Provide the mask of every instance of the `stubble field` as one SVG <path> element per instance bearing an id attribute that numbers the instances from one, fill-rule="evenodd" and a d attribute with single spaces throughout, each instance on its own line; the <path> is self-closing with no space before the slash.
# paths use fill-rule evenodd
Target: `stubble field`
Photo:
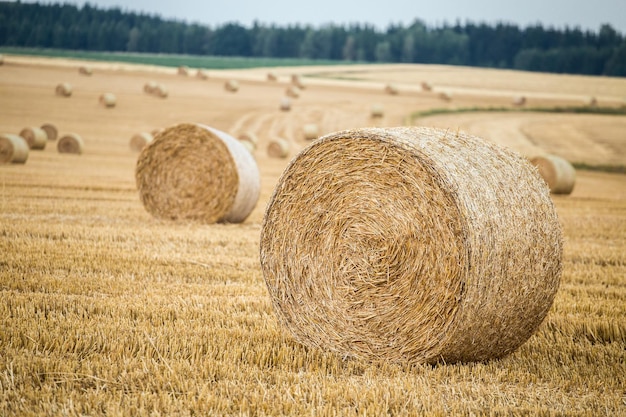
<path id="1" fill-rule="evenodd" d="M 0 415 L 394 415 L 626 415 L 626 175 L 579 170 L 573 194 L 553 197 L 565 236 L 562 284 L 549 315 L 532 338 L 511 356 L 483 363 L 406 366 L 358 361 L 301 346 L 278 326 L 259 266 L 259 237 L 265 206 L 288 160 L 308 144 L 302 133 L 303 124 L 316 122 L 323 134 L 354 127 L 404 125 L 412 112 L 435 108 L 510 106 L 514 97 L 524 95 L 531 106 L 578 106 L 595 96 L 601 106 L 621 107 L 626 97 L 626 79 L 581 77 L 466 68 L 408 65 L 284 68 L 274 69 L 279 81 L 266 81 L 267 69 L 210 71 L 208 80 L 176 75 L 175 69 L 92 62 L 93 76 L 79 75 L 77 61 L 8 56 L 0 69 L 0 132 L 17 134 L 22 128 L 53 122 L 61 133 L 76 132 L 86 140 L 83 156 L 59 154 L 53 141 L 42 151 L 31 150 L 26 164 L 0 165 Z M 200 122 L 235 135 L 251 130 L 260 140 L 255 156 L 261 173 L 261 198 L 245 223 L 206 225 L 156 220 L 141 205 L 133 176 L 138 155 L 128 148 L 131 135 L 184 122 Z M 529 155 L 547 151 L 589 165 L 626 165 L 626 116 L 514 113 L 443 114 L 414 121 L 418 124 L 467 131 Z M 301 72 L 307 85 L 288 113 L 278 109 L 291 73 Z M 288 138 L 292 149 L 287 159 L 268 158 L 265 147 L 275 137 Z M 164 100 L 144 94 L 143 85 L 151 79 L 167 86 L 171 96 Z M 103 92 L 114 92 L 119 103 L 110 110 L 97 104 Z M 54 96 L 55 85 L 69 81 L 75 90 L 70 98 Z M 237 78 L 241 89 L 235 94 L 224 91 L 224 80 Z M 381 119 L 370 119 L 371 105 L 382 104 L 385 112 Z M 384 94 L 386 83 L 396 83 L 399 95 Z M 422 91 L 422 81 L 434 83 L 433 91 Z M 438 98 L 442 90 L 453 94 L 449 102 Z"/>

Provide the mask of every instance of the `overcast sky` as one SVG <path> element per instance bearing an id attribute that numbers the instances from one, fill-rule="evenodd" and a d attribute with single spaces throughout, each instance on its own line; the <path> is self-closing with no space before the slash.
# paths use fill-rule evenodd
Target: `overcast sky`
<path id="1" fill-rule="evenodd" d="M 175 19 L 212 26 L 235 21 L 248 27 L 256 20 L 265 24 L 275 23 L 280 26 L 297 23 L 318 26 L 327 23 L 345 24 L 350 23 L 370 23 L 383 30 L 391 23 L 410 24 L 415 18 L 419 18 L 431 26 L 454 22 L 494 23 L 501 22 L 514 23 L 521 27 L 537 23 L 558 28 L 575 27 L 597 31 L 602 23 L 608 23 L 621 33 L 626 35 L 626 0 L 442 0 L 353 0 L 349 1 L 331 0 L 177 0 L 89 0 L 89 4 L 104 8 L 116 6 L 125 11 L 156 14 L 165 19 Z M 53 1 L 41 0 L 40 3 L 67 3 L 83 5 L 86 1 L 72 0 Z"/>

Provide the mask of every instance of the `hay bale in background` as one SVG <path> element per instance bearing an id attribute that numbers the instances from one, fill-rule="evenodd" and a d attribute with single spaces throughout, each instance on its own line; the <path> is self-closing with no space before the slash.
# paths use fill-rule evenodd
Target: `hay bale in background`
<path id="1" fill-rule="evenodd" d="M 56 86 L 55 91 L 56 96 L 69 97 L 72 95 L 72 88 L 71 84 L 67 83 L 61 83 Z"/>
<path id="2" fill-rule="evenodd" d="M 142 132 L 133 135 L 130 140 L 129 145 L 131 150 L 135 152 L 139 152 L 143 150 L 143 148 L 153 141 L 153 134 L 146 132 Z"/>
<path id="3" fill-rule="evenodd" d="M 91 68 L 86 66 L 80 66 L 79 69 L 79 74 L 87 76 L 91 76 L 93 72 Z"/>
<path id="4" fill-rule="evenodd" d="M 303 81 L 300 75 L 296 74 L 293 74 L 291 77 L 291 83 L 295 86 L 302 90 L 306 89 L 306 85 Z"/>
<path id="5" fill-rule="evenodd" d="M 398 93 L 398 89 L 396 85 L 394 84 L 387 84 L 384 89 L 384 91 L 388 94 L 393 95 L 397 95 Z"/>
<path id="6" fill-rule="evenodd" d="M 167 98 L 169 94 L 168 91 L 168 90 L 165 86 L 161 84 L 157 84 L 156 88 L 153 91 L 153 95 L 160 98 Z"/>
<path id="7" fill-rule="evenodd" d="M 273 138 L 269 143 L 267 149 L 267 153 L 269 157 L 276 158 L 286 158 L 289 154 L 290 147 L 288 141 L 282 138 Z"/>
<path id="8" fill-rule="evenodd" d="M 432 91 L 433 87 L 432 84 L 431 84 L 427 82 L 422 82 L 421 85 L 422 90 L 425 91 L 429 92 Z"/>
<path id="9" fill-rule="evenodd" d="M 281 111 L 287 111 L 291 110 L 291 101 L 289 98 L 285 97 L 283 97 L 280 102 L 280 107 L 279 107 Z"/>
<path id="10" fill-rule="evenodd" d="M 252 132 L 244 132 L 240 134 L 239 134 L 237 138 L 238 140 L 244 144 L 249 151 L 254 152 L 256 149 L 258 142 L 258 137 Z"/>
<path id="11" fill-rule="evenodd" d="M 452 99 L 452 94 L 449 92 L 447 91 L 443 91 L 439 93 L 438 97 L 444 101 L 451 101 Z"/>
<path id="12" fill-rule="evenodd" d="M 301 343 L 354 357 L 402 363 L 477 361 L 501 357 L 514 351 L 534 333 L 551 307 L 561 276 L 562 238 L 559 222 L 548 190 L 532 165 L 518 154 L 473 136 L 441 129 L 415 128 L 369 128 L 337 132 L 320 138 L 293 159 L 281 177 L 266 208 L 260 239 L 260 259 L 264 278 L 280 323 Z"/>
<path id="13" fill-rule="evenodd" d="M 179 66 L 177 70 L 177 74 L 183 76 L 188 76 L 189 72 L 189 67 L 185 66 Z"/>
<path id="14" fill-rule="evenodd" d="M 267 73 L 267 80 L 270 81 L 277 81 L 277 77 L 275 73 L 271 71 Z"/>
<path id="15" fill-rule="evenodd" d="M 285 91 L 285 95 L 288 97 L 295 98 L 299 98 L 300 94 L 300 91 L 298 87 L 294 86 L 288 86 Z"/>
<path id="16" fill-rule="evenodd" d="M 319 136 L 319 130 L 318 125 L 313 123 L 308 123 L 310 124 L 305 124 L 303 127 L 303 135 L 305 140 L 314 140 L 318 138 Z"/>
<path id="17" fill-rule="evenodd" d="M 28 145 L 30 149 L 39 150 L 45 149 L 47 143 L 48 137 L 45 131 L 38 127 L 26 127 L 20 131 L 19 135 L 25 140 Z"/>
<path id="18" fill-rule="evenodd" d="M 229 80 L 225 82 L 224 87 L 226 91 L 232 92 L 234 93 L 238 91 L 239 87 L 239 83 L 235 80 Z"/>
<path id="19" fill-rule="evenodd" d="M 574 167 L 566 160 L 555 155 L 544 155 L 531 158 L 531 163 L 537 167 L 540 175 L 544 180 L 553 194 L 570 194 L 573 190 L 575 183 L 576 175 Z"/>
<path id="20" fill-rule="evenodd" d="M 75 154 L 79 155 L 83 153 L 84 147 L 84 142 L 81 136 L 77 134 L 73 133 L 69 133 L 64 135 L 58 140 L 57 145 L 57 149 L 59 153 L 68 154 Z"/>
<path id="21" fill-rule="evenodd" d="M 382 118 L 384 115 L 384 109 L 382 105 L 380 104 L 373 104 L 371 107 L 370 113 L 370 117 L 373 118 Z"/>
<path id="22" fill-rule="evenodd" d="M 524 106 L 526 103 L 526 97 L 524 96 L 517 96 L 519 97 L 515 97 L 513 101 L 513 105 L 518 106 Z"/>
<path id="23" fill-rule="evenodd" d="M 54 141 L 57 139 L 58 135 L 58 130 L 56 126 L 54 124 L 50 123 L 44 123 L 40 128 L 45 132 L 48 140 L 50 141 Z"/>
<path id="24" fill-rule="evenodd" d="M 205 125 L 188 123 L 183 123 L 164 129 L 141 153 L 138 159 L 136 169 L 136 180 L 141 200 L 146 210 L 155 217 L 174 220 L 181 219 L 192 220 L 208 224 L 218 222 L 227 222 L 236 223 L 243 222 L 254 208 L 259 198 L 260 188 L 259 172 L 255 160 L 240 142 L 223 132 Z"/>
<path id="25" fill-rule="evenodd" d="M 99 104 L 107 108 L 111 108 L 115 107 L 117 102 L 116 97 L 113 93 L 103 93 L 99 98 Z"/>
<path id="26" fill-rule="evenodd" d="M 144 84 L 143 91 L 148 94 L 152 95 L 157 87 L 158 86 L 157 82 L 153 81 L 149 81 Z"/>
<path id="27" fill-rule="evenodd" d="M 0 134 L 0 163 L 4 164 L 11 163 L 24 163 L 27 161 L 29 153 L 29 147 L 27 142 L 20 136 L 12 134 Z"/>
<path id="28" fill-rule="evenodd" d="M 199 69 L 198 68 L 196 75 L 196 77 L 202 80 L 207 80 L 209 77 L 205 70 Z"/>
<path id="29" fill-rule="evenodd" d="M 586 104 L 591 107 L 596 107 L 598 103 L 596 97 L 592 96 L 588 98 L 587 99 Z"/>

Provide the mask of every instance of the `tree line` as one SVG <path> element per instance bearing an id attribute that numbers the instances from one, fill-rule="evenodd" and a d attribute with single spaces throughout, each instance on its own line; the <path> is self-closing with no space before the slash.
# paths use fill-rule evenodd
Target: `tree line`
<path id="1" fill-rule="evenodd" d="M 602 25 L 597 32 L 569 27 L 558 29 L 537 24 L 522 28 L 514 24 L 458 23 L 430 27 L 418 18 L 411 25 L 393 24 L 382 30 L 368 24 L 357 23 L 345 25 L 328 24 L 317 27 L 299 24 L 283 26 L 255 23 L 250 27 L 232 22 L 213 27 L 162 18 L 156 15 L 126 12 L 119 8 L 100 9 L 88 3 L 80 7 L 66 4 L 23 3 L 19 2 L 0 2 L 0 46 L 99 51 L 281 58 L 298 58 L 385 63 L 428 63 L 516 69 L 534 71 L 595 75 L 626 76 L 626 37 L 607 24 Z"/>

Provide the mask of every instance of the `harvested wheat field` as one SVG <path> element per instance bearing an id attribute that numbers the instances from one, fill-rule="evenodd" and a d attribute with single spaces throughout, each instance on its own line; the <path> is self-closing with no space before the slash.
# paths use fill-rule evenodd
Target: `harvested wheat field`
<path id="1" fill-rule="evenodd" d="M 563 233 L 562 275 L 545 319 L 520 347 L 499 358 L 473 362 L 408 363 L 370 355 L 365 359 L 301 344 L 279 323 L 260 264 L 260 239 L 265 210 L 290 160 L 311 143 L 303 138 L 302 126 L 314 122 L 322 133 L 358 128 L 407 126 L 412 112 L 438 108 L 513 106 L 513 97 L 527 97 L 525 107 L 580 105 L 586 97 L 597 96 L 599 106 L 621 107 L 626 93 L 626 79 L 564 76 L 454 67 L 408 65 L 272 68 L 277 81 L 267 82 L 268 69 L 212 71 L 209 80 L 178 76 L 176 69 L 6 55 L 0 74 L 0 133 L 15 134 L 24 127 L 52 123 L 85 139 L 81 157 L 59 153 L 53 145 L 29 154 L 27 164 L 0 164 L 0 415 L 229 415 L 402 416 L 425 415 L 624 415 L 626 409 L 626 174 L 577 169 L 575 187 L 570 195 L 549 195 Z M 165 129 L 183 123 L 201 123 L 233 136 L 251 133 L 259 139 L 255 156 L 262 188 L 256 205 L 244 222 L 206 224 L 156 218 L 143 207 L 134 177 L 139 154 L 129 148 L 128 139 L 136 133 Z M 552 153 L 578 166 L 626 166 L 626 116 L 553 114 L 514 111 L 505 113 L 459 113 L 413 119 L 413 124 L 470 133 L 518 152 L 526 158 Z M 308 87 L 288 113 L 277 107 L 295 71 Z M 168 100 L 157 100 L 141 91 L 146 79 L 168 86 Z M 277 138 L 288 140 L 290 155 L 284 159 L 270 157 L 264 150 Z M 104 112 L 97 99 L 106 90 L 119 99 L 116 108 Z M 71 99 L 51 94 L 60 79 L 73 85 Z M 241 88 L 237 94 L 224 94 L 224 82 L 236 78 Z M 505 211 L 508 199 L 489 194 L 475 198 L 497 201 Z M 384 107 L 384 117 L 371 118 L 372 102 Z M 93 77 L 84 77 L 77 70 L 82 64 L 93 68 Z M 384 86 L 391 83 L 398 86 L 398 95 L 385 94 Z M 437 97 L 444 90 L 454 95 L 449 102 Z M 518 266 L 501 257 L 504 267 L 517 271 Z M 422 90 L 423 81 L 433 86 L 431 91 Z M 514 193 L 516 187 L 505 184 L 507 192 Z"/>

